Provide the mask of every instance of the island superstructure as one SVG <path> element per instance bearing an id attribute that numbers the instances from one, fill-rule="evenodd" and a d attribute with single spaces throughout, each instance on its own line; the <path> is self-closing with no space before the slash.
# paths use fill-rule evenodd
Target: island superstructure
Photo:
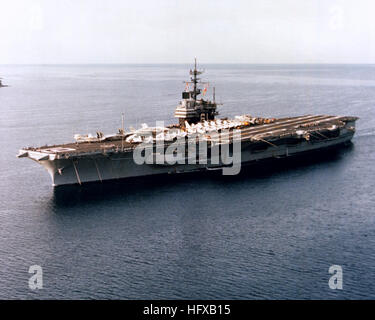
<path id="1" fill-rule="evenodd" d="M 246 165 L 268 159 L 276 159 L 294 156 L 308 152 L 319 151 L 349 143 L 355 132 L 355 123 L 358 118 L 353 116 L 305 115 L 295 117 L 275 118 L 256 117 L 249 115 L 239 115 L 232 119 L 224 118 L 218 119 L 217 105 L 214 93 L 212 101 L 200 97 L 207 89 L 198 77 L 203 72 L 198 70 L 195 62 L 194 69 L 190 70 L 190 78 L 182 94 L 182 99 L 174 112 L 179 124 L 150 127 L 144 123 L 141 128 L 126 131 L 122 127 L 116 134 L 106 135 L 98 131 L 96 136 L 76 134 L 74 142 L 49 146 L 21 148 L 17 157 L 27 157 L 42 165 L 50 174 L 53 186 L 91 182 L 163 174 L 172 174 L 223 169 L 229 165 L 222 157 L 213 159 L 213 150 L 219 146 L 220 150 L 228 148 L 232 154 L 236 137 L 240 143 L 240 163 Z M 172 153 L 178 161 L 162 161 L 156 161 L 173 144 L 177 145 L 184 143 L 181 154 Z M 148 161 L 139 165 L 135 159 L 135 154 L 140 146 L 150 150 Z M 197 140 L 206 142 L 205 148 L 206 156 L 198 160 L 201 151 Z M 188 150 L 193 142 L 198 151 L 192 159 Z M 227 133 L 227 139 L 222 138 L 223 133 Z"/>

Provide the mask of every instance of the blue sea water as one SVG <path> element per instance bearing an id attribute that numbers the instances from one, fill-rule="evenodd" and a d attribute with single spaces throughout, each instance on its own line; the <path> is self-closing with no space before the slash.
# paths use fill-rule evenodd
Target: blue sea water
<path id="1" fill-rule="evenodd" d="M 0 75 L 9 87 L 0 88 L 0 298 L 5 299 L 248 299 L 375 299 L 375 226 L 374 222 L 375 190 L 375 65 L 220 65 L 206 64 L 204 78 L 210 80 L 209 90 L 216 86 L 216 98 L 224 104 L 220 107 L 221 116 L 244 114 L 269 117 L 294 116 L 305 114 L 334 114 L 360 116 L 352 146 L 318 160 L 295 162 L 285 166 L 264 168 L 259 172 L 249 172 L 230 179 L 217 176 L 181 176 L 177 178 L 147 179 L 109 184 L 52 189 L 49 176 L 41 166 L 27 159 L 15 158 L 19 148 L 72 141 L 75 133 L 116 132 L 121 125 L 121 113 L 125 112 L 125 125 L 137 127 L 144 122 L 152 124 L 157 120 L 174 121 L 173 113 L 188 75 L 189 65 L 56 65 L 0 66 Z M 29 290 L 29 266 L 37 264 L 43 267 L 43 290 Z M 343 267 L 343 290 L 331 290 L 328 285 L 330 266 L 335 264 Z"/>

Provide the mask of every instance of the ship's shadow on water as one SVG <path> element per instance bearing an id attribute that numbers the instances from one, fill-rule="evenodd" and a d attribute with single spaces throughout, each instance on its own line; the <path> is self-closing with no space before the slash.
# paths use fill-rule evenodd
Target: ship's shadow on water
<path id="1" fill-rule="evenodd" d="M 173 175 L 164 175 L 113 180 L 109 181 L 88 183 L 81 185 L 70 185 L 55 187 L 53 191 L 52 203 L 55 208 L 61 208 L 90 203 L 97 203 L 121 199 L 127 199 L 134 202 L 139 201 L 147 201 L 147 198 L 157 197 L 159 193 L 166 193 L 185 192 L 192 188 L 200 188 L 202 192 L 216 184 L 230 184 L 245 183 L 251 184 L 256 183 L 260 179 L 271 179 L 273 175 L 284 176 L 286 180 L 290 174 L 297 170 L 311 170 L 319 167 L 323 168 L 330 163 L 340 165 L 354 150 L 354 145 L 350 143 L 339 148 L 328 149 L 317 153 L 312 153 L 288 158 L 271 160 L 266 162 L 246 166 L 242 166 L 240 174 L 231 176 L 223 176 L 221 170 L 199 173 L 188 173 Z"/>

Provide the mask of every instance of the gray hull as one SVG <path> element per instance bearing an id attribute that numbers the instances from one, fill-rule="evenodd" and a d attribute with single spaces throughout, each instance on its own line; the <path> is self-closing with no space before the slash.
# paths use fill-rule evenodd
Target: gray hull
<path id="1" fill-rule="evenodd" d="M 39 160 L 38 162 L 46 168 L 52 179 L 52 185 L 57 186 L 71 184 L 82 184 L 88 182 L 100 181 L 164 174 L 174 174 L 188 172 L 212 170 L 220 169 L 223 165 L 197 164 L 190 165 L 188 164 L 166 165 L 150 164 L 137 165 L 134 161 L 132 152 L 120 153 L 115 154 L 86 156 L 73 159 Z M 343 129 L 338 137 L 314 142 L 307 141 L 303 141 L 296 145 L 282 145 L 275 147 L 270 146 L 266 149 L 261 151 L 254 151 L 251 147 L 249 143 L 242 143 L 241 150 L 241 164 L 247 164 L 258 161 L 275 158 L 282 158 L 297 155 L 306 152 L 332 147 L 346 143 L 352 139 L 354 132 L 349 130 Z"/>

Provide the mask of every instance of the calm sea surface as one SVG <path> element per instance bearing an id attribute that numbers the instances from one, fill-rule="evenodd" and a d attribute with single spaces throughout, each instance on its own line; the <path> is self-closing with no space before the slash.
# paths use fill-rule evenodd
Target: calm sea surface
<path id="1" fill-rule="evenodd" d="M 0 66 L 0 75 L 9 87 L 0 90 L 0 299 L 96 298 L 111 299 L 336 299 L 375 299 L 375 65 L 263 65 L 202 65 L 207 71 L 203 77 L 211 81 L 209 90 L 215 85 L 221 116 L 232 116 L 245 113 L 264 117 L 293 116 L 307 114 L 334 114 L 359 116 L 358 129 L 352 146 L 322 159 L 263 169 L 256 173 L 249 172 L 230 179 L 217 176 L 186 176 L 98 185 L 52 189 L 50 177 L 41 166 L 27 159 L 15 158 L 19 148 L 72 141 L 75 133 L 114 133 L 121 125 L 121 113 L 125 112 L 125 125 L 137 127 L 144 122 L 153 125 L 158 120 L 174 121 L 173 113 L 188 75 L 188 65 L 93 65 L 65 66 Z M 28 289 L 28 267 L 35 264 L 43 266 L 44 289 L 35 292 Z M 344 287 L 341 291 L 328 289 L 329 267 L 334 264 L 343 266 Z"/>

